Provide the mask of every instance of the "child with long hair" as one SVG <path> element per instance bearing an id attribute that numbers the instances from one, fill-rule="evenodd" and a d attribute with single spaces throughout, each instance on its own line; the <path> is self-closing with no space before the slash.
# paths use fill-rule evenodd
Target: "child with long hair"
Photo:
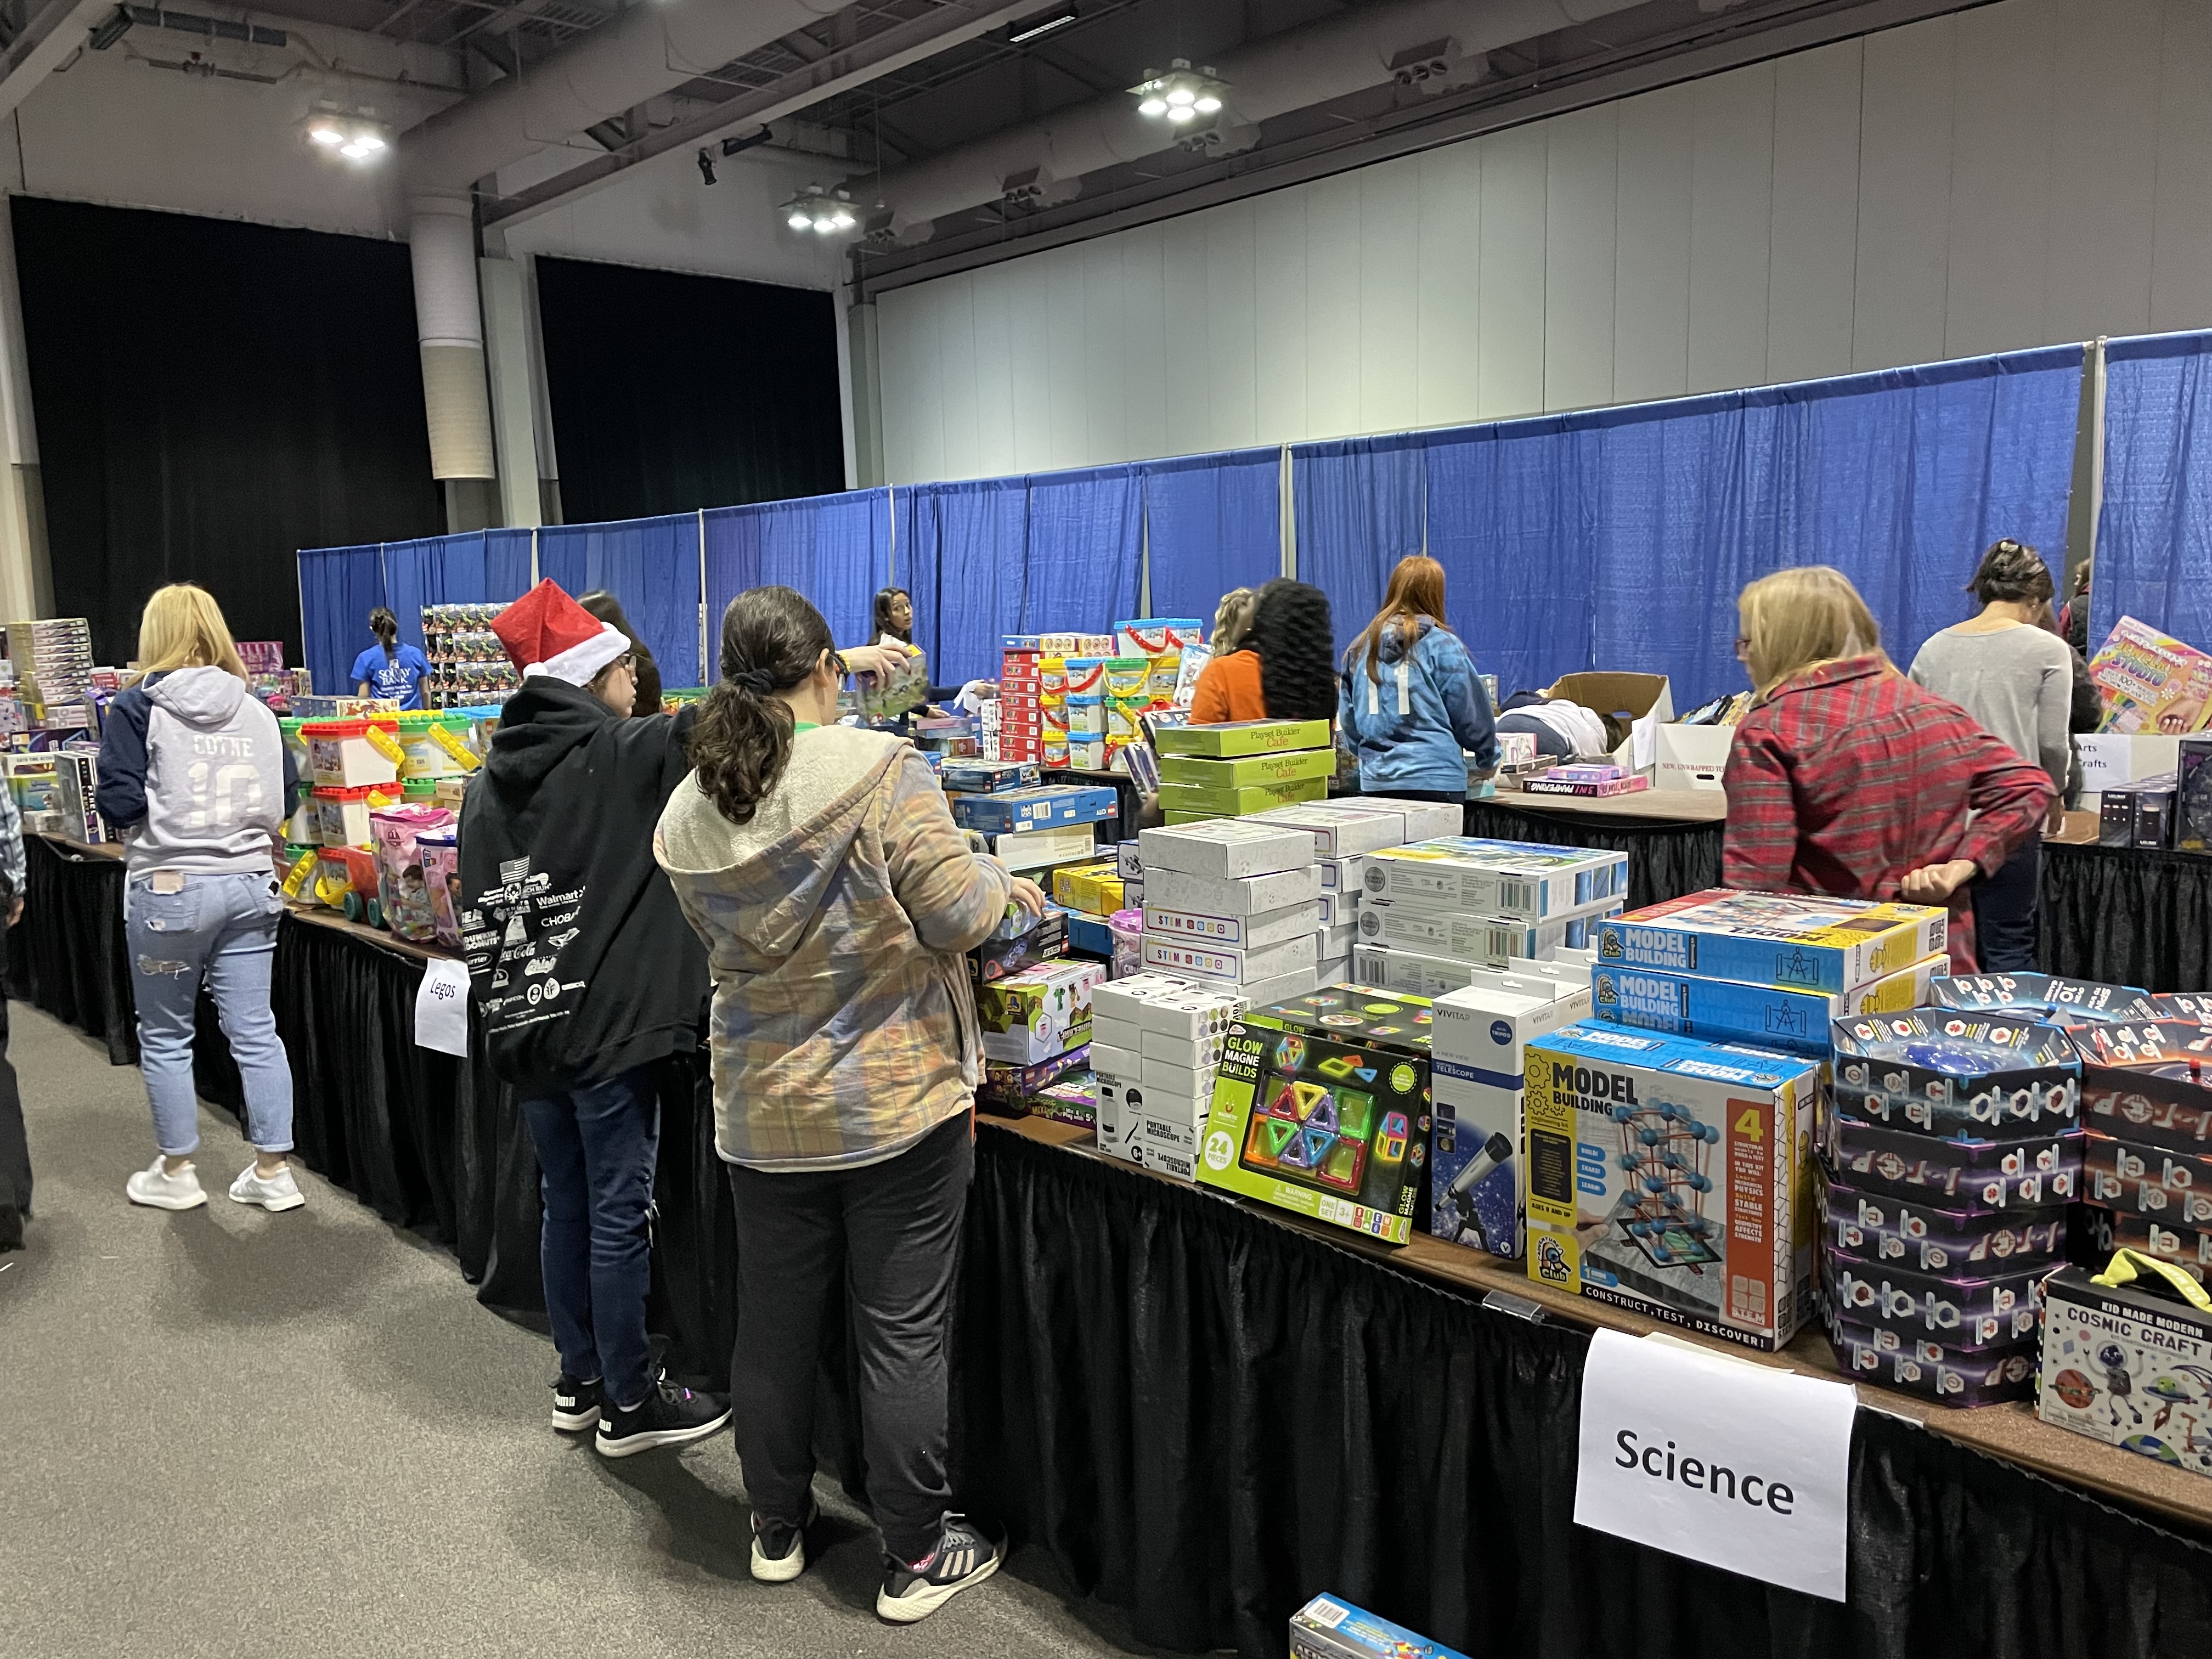
<path id="1" fill-rule="evenodd" d="M 1401 559 L 1389 579 L 1382 608 L 1346 653 L 1337 708 L 1340 745 L 1358 757 L 1362 792 L 1407 799 L 1462 802 L 1468 797 L 1468 754 L 1484 772 L 1495 768 L 1498 750 L 1491 702 L 1464 645 L 1444 623 L 1444 572 L 1436 559 L 1419 554 Z"/>

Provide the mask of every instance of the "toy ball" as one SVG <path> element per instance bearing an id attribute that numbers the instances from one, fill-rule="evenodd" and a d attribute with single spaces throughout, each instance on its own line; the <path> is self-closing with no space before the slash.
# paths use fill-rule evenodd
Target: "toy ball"
<path id="1" fill-rule="evenodd" d="M 2123 1449 L 2165 1464 L 2179 1467 L 2183 1461 L 2172 1448 L 2156 1437 L 2146 1434 L 2128 1437 L 2120 1443 Z"/>
<path id="2" fill-rule="evenodd" d="M 2079 1370 L 2069 1369 L 2061 1372 L 2053 1382 L 2053 1391 L 2064 1405 L 2077 1410 L 2085 1409 L 2092 1404 L 2095 1396 L 2095 1389 L 2087 1377 Z"/>
<path id="3" fill-rule="evenodd" d="M 1616 1104 L 1612 1109 L 1612 1116 L 1616 1122 L 1626 1123 L 1631 1121 L 1634 1115 L 1632 1109 L 1624 1105 Z"/>

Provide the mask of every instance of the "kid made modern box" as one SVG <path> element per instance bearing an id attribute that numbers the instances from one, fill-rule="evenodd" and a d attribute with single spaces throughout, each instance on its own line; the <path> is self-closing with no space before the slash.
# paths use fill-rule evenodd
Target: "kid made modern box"
<path id="1" fill-rule="evenodd" d="M 1676 971 L 1705 977 L 1836 993 L 1848 992 L 1948 950 L 1948 912 L 1940 908 L 1805 896 L 1773 895 L 1714 889 L 1626 914 L 1602 925 L 1598 939 L 1599 965 Z"/>
<path id="2" fill-rule="evenodd" d="M 1813 1137 L 1821 1088 L 1819 1063 L 1805 1057 L 1585 1022 L 1539 1038 L 1528 1046 L 1526 1072 L 1528 1274 L 1534 1279 L 1763 1351 L 1784 1346 L 1810 1312 L 1814 1261 Z"/>
<path id="3" fill-rule="evenodd" d="M 1356 986 L 1339 986 L 1252 1011 L 1229 1028 L 1200 1148 L 1199 1181 L 1397 1245 L 1409 1241 L 1425 1182 L 1431 1126 L 1429 1002 Z"/>
<path id="4" fill-rule="evenodd" d="M 2043 1420 L 2199 1475 L 2212 1474 L 2212 1296 L 2178 1267 L 2133 1250 L 2121 1249 L 2100 1274 L 2075 1265 L 2063 1267 L 2045 1280 L 2038 1413 Z"/>

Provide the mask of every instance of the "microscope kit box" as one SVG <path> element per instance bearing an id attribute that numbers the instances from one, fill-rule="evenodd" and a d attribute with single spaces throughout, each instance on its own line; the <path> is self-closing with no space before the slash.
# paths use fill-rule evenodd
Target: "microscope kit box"
<path id="1" fill-rule="evenodd" d="M 1815 1111 L 1822 1092 L 1820 1065 L 1807 1057 L 1583 1022 L 1528 1043 L 1525 1070 L 1527 1262 L 1529 1278 L 1762 1351 L 1783 1347 L 1811 1311 L 1814 1226 L 1811 1171 Z"/>
<path id="2" fill-rule="evenodd" d="M 1598 945 L 1599 965 L 1679 971 L 1719 979 L 1842 994 L 1947 951 L 1948 913 L 1942 908 L 1900 903 L 1710 890 L 1644 908 L 1601 924 Z"/>
<path id="3" fill-rule="evenodd" d="M 1253 1010 L 1229 1029 L 1200 1146 L 1199 1182 L 1397 1244 L 1408 1242 L 1426 1192 L 1431 1123 L 1431 1006 L 1425 999 L 1398 996 L 1364 986 L 1338 986 Z"/>

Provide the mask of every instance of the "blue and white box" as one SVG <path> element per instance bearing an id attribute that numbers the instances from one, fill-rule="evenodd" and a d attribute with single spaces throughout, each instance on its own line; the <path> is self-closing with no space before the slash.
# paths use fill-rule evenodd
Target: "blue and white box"
<path id="1" fill-rule="evenodd" d="M 1376 899 L 1450 911 L 1540 921 L 1626 899 L 1627 860 L 1626 854 L 1458 836 L 1376 852 L 1366 856 L 1361 874 L 1364 894 Z"/>
<path id="2" fill-rule="evenodd" d="M 1050 786 L 985 794 L 961 794 L 948 798 L 954 821 L 963 827 L 989 834 L 1022 832 L 1052 827 L 1101 822 L 1115 815 L 1118 793 L 1114 788 L 1073 786 Z"/>
<path id="3" fill-rule="evenodd" d="M 1947 970 L 1947 957 L 1932 957 L 1846 992 L 1831 993 L 1716 979 L 1675 970 L 1620 967 L 1601 963 L 1591 974 L 1594 1013 L 1601 1020 L 1717 1042 L 1745 1041 L 1825 1056 L 1831 1046 L 1831 1021 L 1861 1012 L 1903 1011 L 1918 1006 L 1927 1000 L 1931 976 Z"/>

